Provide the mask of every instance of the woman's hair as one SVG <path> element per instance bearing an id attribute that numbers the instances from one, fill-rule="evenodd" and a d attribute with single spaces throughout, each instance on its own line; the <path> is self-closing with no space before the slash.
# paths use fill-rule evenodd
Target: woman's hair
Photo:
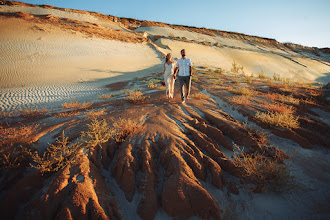
<path id="1" fill-rule="evenodd" d="M 170 54 L 171 55 L 169 52 L 166 56 L 166 58 L 165 62 L 168 62 L 168 58 Z"/>

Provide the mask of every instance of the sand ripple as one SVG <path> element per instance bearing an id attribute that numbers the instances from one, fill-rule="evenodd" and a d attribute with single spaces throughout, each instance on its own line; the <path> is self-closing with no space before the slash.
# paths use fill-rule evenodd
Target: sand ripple
<path id="1" fill-rule="evenodd" d="M 10 88 L 0 89 L 0 110 L 5 112 L 32 107 L 42 108 L 45 107 L 49 109 L 55 110 L 59 108 L 64 102 L 75 101 L 85 102 L 88 101 L 97 101 L 99 95 L 105 92 L 105 88 L 100 88 L 100 86 L 95 83 L 83 83 L 85 84 L 67 85 L 60 85 L 48 86 L 32 87 Z"/>

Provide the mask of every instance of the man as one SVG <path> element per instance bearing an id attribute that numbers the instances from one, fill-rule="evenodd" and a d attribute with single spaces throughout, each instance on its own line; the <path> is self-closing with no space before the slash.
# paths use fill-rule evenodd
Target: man
<path id="1" fill-rule="evenodd" d="M 182 103 L 184 104 L 188 98 L 190 91 L 191 84 L 192 68 L 192 63 L 190 58 L 186 58 L 186 56 L 185 49 L 182 49 L 181 52 L 182 58 L 179 59 L 176 64 L 174 78 L 177 74 L 180 82 L 181 94 Z M 179 72 L 176 71 L 180 70 L 179 71 Z M 185 87 L 185 88 L 182 87 L 186 86 Z"/>

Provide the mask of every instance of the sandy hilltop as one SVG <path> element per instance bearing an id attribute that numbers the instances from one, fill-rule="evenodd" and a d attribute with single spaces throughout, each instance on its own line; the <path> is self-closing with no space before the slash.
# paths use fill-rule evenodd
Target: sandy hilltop
<path id="1" fill-rule="evenodd" d="M 124 18 L 92 12 L 0 0 L 0 214 L 1 219 L 328 219 L 330 215 L 330 110 L 329 106 L 330 48 L 313 48 L 291 43 L 281 43 L 271 39 L 237 33 Z M 165 95 L 163 72 L 164 55 L 171 52 L 178 59 L 182 48 L 186 49 L 187 55 L 194 62 L 191 97 L 185 105 L 181 103 L 177 81 L 174 98 L 170 104 Z"/>

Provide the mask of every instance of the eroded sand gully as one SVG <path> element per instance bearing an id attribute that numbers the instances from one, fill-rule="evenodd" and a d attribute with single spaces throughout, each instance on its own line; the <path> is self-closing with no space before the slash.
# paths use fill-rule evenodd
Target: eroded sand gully
<path id="1" fill-rule="evenodd" d="M 116 107 L 107 109 L 98 119 L 104 119 L 111 124 L 121 118 L 129 118 L 141 124 L 141 130 L 127 137 L 122 143 L 110 141 L 101 146 L 88 147 L 77 156 L 76 162 L 53 174 L 41 176 L 37 171 L 28 171 L 23 178 L 23 171 L 3 174 L 1 206 L 8 219 L 17 216 L 29 219 L 62 218 L 81 218 L 90 217 L 102 219 L 129 219 L 133 216 L 149 219 L 159 218 L 169 216 L 180 218 L 199 217 L 203 219 L 220 219 L 224 214 L 228 215 L 228 206 L 232 193 L 237 193 L 234 189 L 240 185 L 238 193 L 246 194 L 245 189 L 251 180 L 245 177 L 244 170 L 233 163 L 231 156 L 234 144 L 244 147 L 247 151 L 258 152 L 271 156 L 280 151 L 269 144 L 263 143 L 257 133 L 251 134 L 251 129 L 220 108 L 215 99 L 200 100 L 192 98 L 187 105 L 181 105 L 178 93 L 172 103 L 167 103 L 164 92 L 155 90 L 146 103 L 136 104 L 129 104 L 119 98 L 95 104 L 90 109 L 98 110 L 108 106 Z M 46 140 L 54 141 L 64 129 L 72 141 L 77 139 L 91 121 L 91 117 L 83 116 L 89 111 L 81 110 L 79 115 L 62 119 L 55 116 L 61 113 L 50 113 L 39 119 L 26 119 L 20 122 L 11 122 L 6 126 L 17 126 L 20 124 L 41 123 L 40 130 L 36 131 L 33 146 L 41 151 Z M 309 133 L 320 136 L 319 132 L 326 128 L 324 124 L 314 120 L 315 126 L 304 127 Z M 297 130 L 295 134 L 284 132 L 275 134 L 300 143 Z M 230 97 L 224 90 L 208 91 L 224 100 Z M 324 142 L 309 138 L 309 143 L 328 146 L 329 137 L 324 137 Z M 244 114 L 252 118 L 250 106 L 240 108 Z M 194 84 L 193 93 L 197 93 L 200 86 L 205 85 L 200 77 L 200 82 Z M 235 212 L 240 209 L 238 204 L 231 216 L 243 216 Z M 221 198 L 216 195 L 222 192 Z M 21 198 L 18 203 L 17 194 Z M 131 85 L 126 83 L 126 88 Z"/>

